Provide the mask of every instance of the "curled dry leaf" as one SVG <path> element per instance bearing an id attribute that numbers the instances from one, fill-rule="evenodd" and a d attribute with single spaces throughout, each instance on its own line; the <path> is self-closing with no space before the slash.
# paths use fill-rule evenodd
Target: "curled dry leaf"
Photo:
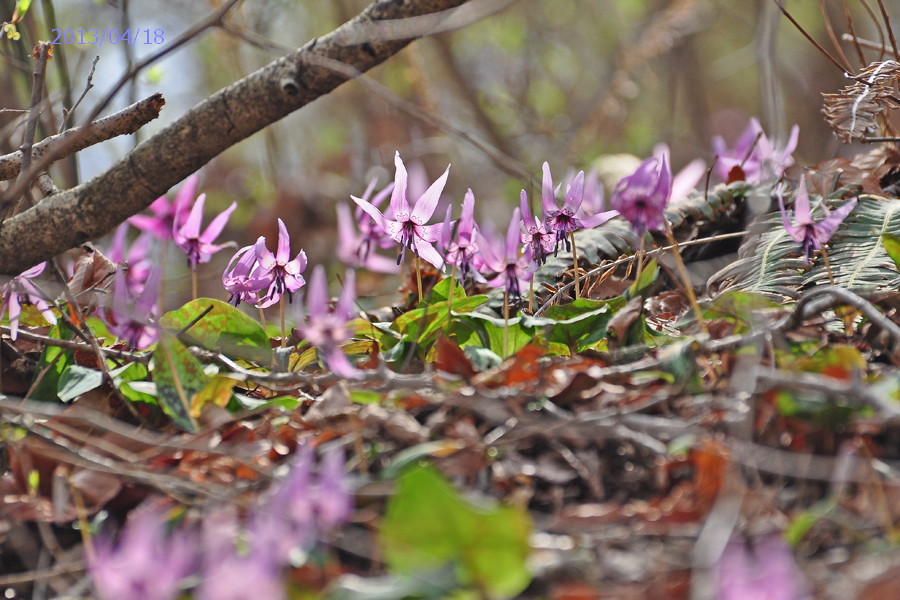
<path id="1" fill-rule="evenodd" d="M 888 60 L 873 63 L 854 78 L 855 82 L 843 88 L 837 94 L 823 94 L 824 104 L 822 111 L 828 123 L 843 142 L 847 143 L 864 139 L 867 135 L 879 132 L 878 119 L 886 108 L 900 108 L 900 101 L 897 97 L 897 88 L 900 83 L 900 62 Z"/>

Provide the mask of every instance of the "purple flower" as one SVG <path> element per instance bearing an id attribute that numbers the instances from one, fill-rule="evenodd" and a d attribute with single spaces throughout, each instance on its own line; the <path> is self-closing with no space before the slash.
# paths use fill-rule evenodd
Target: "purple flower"
<path id="1" fill-rule="evenodd" d="M 408 247 L 416 254 L 439 269 L 443 267 L 443 259 L 432 244 L 439 236 L 440 224 L 425 225 L 433 215 L 449 174 L 449 166 L 442 176 L 431 185 L 418 199 L 412 208 L 407 198 L 407 172 L 398 151 L 395 156 L 396 175 L 390 205 L 393 215 L 393 219 L 388 218 L 373 204 L 361 198 L 352 197 L 354 201 L 374 219 L 376 223 L 384 229 L 393 240 L 401 245 L 401 251 L 398 257 L 397 264 L 401 263 L 405 257 L 405 251 Z"/>
<path id="2" fill-rule="evenodd" d="M 715 597 L 719 600 L 800 600 L 809 597 L 808 587 L 804 578 L 798 569 L 792 553 L 780 536 L 775 534 L 758 541 L 752 548 L 745 543 L 729 542 L 715 567 L 717 592 Z"/>
<path id="3" fill-rule="evenodd" d="M 830 240 L 840 224 L 849 214 L 856 205 L 857 198 L 851 199 L 833 212 L 829 212 L 827 208 L 823 205 L 825 217 L 817 223 L 811 218 L 810 203 L 805 182 L 805 177 L 801 177 L 794 205 L 794 213 L 796 224 L 792 226 L 785 209 L 780 188 L 777 193 L 784 226 L 788 234 L 797 242 L 802 244 L 802 250 L 809 264 L 813 251 L 819 249 Z"/>
<path id="4" fill-rule="evenodd" d="M 201 235 L 200 229 L 205 198 L 205 194 L 201 194 L 194 204 L 187 219 L 181 225 L 180 214 L 176 213 L 173 225 L 173 237 L 176 243 L 187 256 L 190 267 L 195 270 L 197 264 L 209 262 L 210 258 L 224 246 L 213 243 L 223 230 L 231 214 L 236 209 L 237 205 L 234 201 L 227 209 L 215 217 Z M 188 197 L 186 195 L 182 200 L 187 201 Z"/>
<path id="5" fill-rule="evenodd" d="M 222 276 L 223 287 L 230 293 L 229 303 L 236 307 L 243 301 L 254 305 L 259 301 L 258 292 L 265 287 L 254 277 L 255 271 L 259 269 L 255 245 L 250 245 L 239 249 L 229 262 Z"/>
<path id="6" fill-rule="evenodd" d="M 521 299 L 522 282 L 530 281 L 533 275 L 531 247 L 526 247 L 525 251 L 520 257 L 518 253 L 520 238 L 520 211 L 516 207 L 509 225 L 505 241 L 493 241 L 482 236 L 484 243 L 479 246 L 482 250 L 485 266 L 496 273 L 486 282 L 493 287 L 505 287 L 507 293 L 511 298 Z"/>
<path id="7" fill-rule="evenodd" d="M 348 520 L 352 514 L 353 501 L 344 473 L 344 461 L 340 451 L 331 451 L 323 457 L 317 477 L 313 477 L 314 451 L 309 444 L 298 449 L 287 477 L 253 516 L 250 531 L 251 548 L 260 552 L 273 552 L 275 561 L 287 562 L 292 551 L 307 548 L 317 539 Z"/>
<path id="8" fill-rule="evenodd" d="M 530 248 L 531 255 L 538 266 L 544 264 L 549 253 L 553 251 L 556 245 L 553 235 L 547 231 L 543 221 L 533 216 L 530 209 L 526 192 L 523 189 L 520 194 L 520 213 L 522 217 L 522 223 L 525 231 L 521 235 L 521 242 Z"/>
<path id="9" fill-rule="evenodd" d="M 281 565 L 273 560 L 270 552 L 256 548 L 246 555 L 238 555 L 232 541 L 231 546 L 226 546 L 228 552 L 218 552 L 215 560 L 205 560 L 201 585 L 196 596 L 202 600 L 256 600 L 261 599 L 282 600 L 286 598 Z"/>
<path id="10" fill-rule="evenodd" d="M 720 180 L 727 182 L 742 180 L 752 183 L 757 183 L 772 179 L 780 178 L 786 168 L 794 164 L 792 154 L 798 143 L 799 127 L 794 124 L 788 143 L 782 148 L 776 148 L 766 135 L 757 119 L 753 118 L 736 142 L 734 147 L 728 148 L 721 136 L 715 136 L 712 141 L 714 151 L 718 159 L 715 166 L 716 173 Z"/>
<path id="11" fill-rule="evenodd" d="M 319 356 L 328 368 L 337 375 L 348 378 L 358 378 L 360 375 L 339 346 L 351 338 L 351 333 L 347 327 L 347 322 L 352 318 L 355 299 L 355 273 L 351 270 L 347 271 L 342 292 L 337 304 L 333 310 L 328 309 L 328 290 L 323 265 L 317 265 L 313 272 L 306 299 L 306 323 L 297 327 L 299 334 L 316 348 Z"/>
<path id="12" fill-rule="evenodd" d="M 453 241 L 453 227 L 451 219 L 452 206 L 448 206 L 446 217 L 443 224 L 439 240 L 439 247 L 445 255 L 446 262 L 459 268 L 460 279 L 465 281 L 469 274 L 474 274 L 482 262 L 475 239 L 477 228 L 474 218 L 474 194 L 470 188 L 466 194 L 463 201 L 461 215 L 456 227 L 456 241 Z"/>
<path id="13" fill-rule="evenodd" d="M 131 517 L 125 527 L 118 544 L 114 545 L 109 538 L 98 538 L 95 543 L 94 557 L 89 567 L 98 595 L 109 600 L 172 600 L 179 595 L 179 582 L 194 571 L 196 541 L 187 532 L 179 531 L 167 536 L 165 519 L 160 513 L 147 512 Z"/>
<path id="14" fill-rule="evenodd" d="M 658 231 L 665 227 L 664 209 L 668 205 L 672 190 L 672 174 L 665 156 L 648 158 L 641 163 L 634 174 L 623 178 L 617 185 L 611 201 L 612 206 L 631 223 L 635 231 L 640 235 L 645 231 Z"/>
<path id="15" fill-rule="evenodd" d="M 8 310 L 10 325 L 10 336 L 14 341 L 17 337 L 21 310 L 20 296 L 25 296 L 43 315 L 50 324 L 55 324 L 57 320 L 54 314 L 38 289 L 29 279 L 36 277 L 42 273 L 47 263 L 42 262 L 16 276 L 0 287 L 0 296 L 2 296 L 2 305 L 0 305 L 0 316 Z"/>
<path id="16" fill-rule="evenodd" d="M 153 262 L 150 258 L 150 248 L 153 236 L 145 232 L 138 236 L 126 251 L 126 239 L 129 226 L 127 222 L 120 225 L 115 231 L 109 248 L 106 255 L 110 260 L 124 266 L 126 271 L 126 281 L 131 292 L 138 293 L 142 290 L 152 270 Z"/>
<path id="17" fill-rule="evenodd" d="M 338 235 L 337 256 L 344 264 L 352 268 L 364 268 L 373 272 L 388 273 L 398 273 L 399 268 L 395 261 L 372 252 L 373 246 L 385 247 L 384 242 L 385 238 L 392 245 L 393 241 L 369 215 L 358 206 L 352 216 L 349 208 L 345 203 L 341 203 L 336 206 Z M 378 196 L 372 202 L 373 206 L 378 206 Z M 389 192 L 393 184 L 382 192 Z M 355 229 L 354 222 L 359 228 L 359 232 Z"/>
<path id="18" fill-rule="evenodd" d="M 701 159 L 695 159 L 688 164 L 673 177 L 672 182 L 672 190 L 670 198 L 670 202 L 677 202 L 685 199 L 689 196 L 690 192 L 694 191 L 699 183 L 706 173 L 706 163 Z M 664 159 L 667 164 L 671 165 L 670 152 L 669 147 L 665 144 L 658 144 L 654 149 L 653 155 L 660 159 Z"/>
<path id="19" fill-rule="evenodd" d="M 150 233 L 157 238 L 164 241 L 173 239 L 174 223 L 184 221 L 188 218 L 191 207 L 191 203 L 194 199 L 199 178 L 199 174 L 194 174 L 187 179 L 184 185 L 170 204 L 166 196 L 161 196 L 148 207 L 154 215 L 136 215 L 129 218 L 128 222 L 139 230 Z"/>
<path id="20" fill-rule="evenodd" d="M 306 253 L 301 249 L 294 259 L 290 259 L 290 238 L 284 222 L 278 218 L 279 234 L 276 253 L 272 253 L 267 247 L 265 238 L 261 236 L 255 244 L 255 252 L 260 268 L 254 272 L 253 283 L 258 289 L 269 288 L 259 304 L 259 308 L 266 308 L 278 302 L 286 292 L 292 301 L 292 295 L 305 284 L 305 279 L 300 275 L 305 269 L 307 265 Z"/>
<path id="21" fill-rule="evenodd" d="M 137 298 L 133 299 L 130 293 L 125 273 L 121 270 L 116 273 L 110 306 L 105 319 L 110 332 L 114 334 L 121 340 L 126 342 L 132 347 L 142 350 L 147 348 L 158 340 L 158 329 L 154 323 L 154 315 L 161 277 L 161 269 L 157 268 L 152 270 L 145 285 Z"/>
<path id="22" fill-rule="evenodd" d="M 542 196 L 544 220 L 547 228 L 551 234 L 555 232 L 556 239 L 554 253 L 558 252 L 560 243 L 564 243 L 567 252 L 571 250 L 569 235 L 576 230 L 595 227 L 611 219 L 619 214 L 617 210 L 602 212 L 583 219 L 576 216 L 582 205 L 584 194 L 584 172 L 580 171 L 575 177 L 571 185 L 567 186 L 564 203 L 561 209 L 558 205 L 548 162 L 543 162 Z"/>

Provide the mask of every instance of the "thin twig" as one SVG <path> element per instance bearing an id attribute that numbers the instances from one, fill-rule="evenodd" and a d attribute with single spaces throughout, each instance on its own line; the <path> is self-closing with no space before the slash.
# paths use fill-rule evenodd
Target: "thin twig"
<path id="1" fill-rule="evenodd" d="M 841 65 L 841 63 L 836 59 L 802 27 L 799 23 L 783 6 L 783 0 L 772 0 L 786 18 L 790 21 L 801 34 L 833 64 L 843 73 L 847 73 L 849 68 Z"/>

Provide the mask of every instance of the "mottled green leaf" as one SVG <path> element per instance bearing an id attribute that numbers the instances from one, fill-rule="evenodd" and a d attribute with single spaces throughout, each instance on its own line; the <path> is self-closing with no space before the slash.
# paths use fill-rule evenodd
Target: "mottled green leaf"
<path id="1" fill-rule="evenodd" d="M 269 338 L 262 326 L 255 320 L 229 304 L 218 300 L 204 298 L 200 298 L 189 302 L 179 309 L 167 313 L 159 320 L 162 327 L 179 332 L 192 323 L 189 329 L 180 336 L 184 343 L 197 346 L 232 357 L 245 359 L 262 363 L 270 363 L 272 354 Z"/>
<path id="2" fill-rule="evenodd" d="M 196 426 L 190 415 L 190 408 L 193 397 L 207 385 L 209 378 L 204 372 L 202 366 L 190 353 L 187 347 L 170 332 L 163 330 L 153 356 L 154 366 L 153 375 L 156 383 L 159 403 L 176 425 L 188 432 L 196 432 Z"/>

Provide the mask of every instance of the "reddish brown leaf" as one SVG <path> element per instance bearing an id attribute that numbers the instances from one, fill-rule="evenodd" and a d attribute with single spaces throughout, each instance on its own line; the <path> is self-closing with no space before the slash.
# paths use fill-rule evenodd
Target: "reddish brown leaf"
<path id="1" fill-rule="evenodd" d="M 442 336 L 437 339 L 437 346 L 436 367 L 438 371 L 442 371 L 449 374 L 459 376 L 469 381 L 476 373 L 471 361 L 466 357 L 464 351 L 455 343 L 446 337 Z"/>

